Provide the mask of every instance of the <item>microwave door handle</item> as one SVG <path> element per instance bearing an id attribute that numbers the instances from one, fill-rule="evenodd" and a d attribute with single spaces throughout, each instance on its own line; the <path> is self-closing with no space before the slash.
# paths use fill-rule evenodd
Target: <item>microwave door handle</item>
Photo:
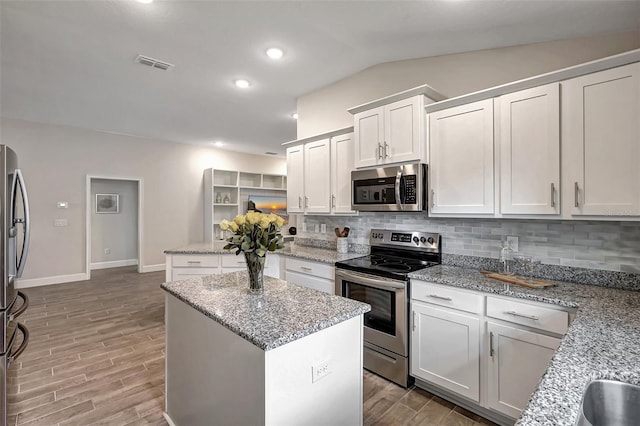
<path id="1" fill-rule="evenodd" d="M 396 175 L 395 184 L 395 193 L 396 203 L 401 211 L 402 209 L 403 211 L 403 199 L 402 201 L 400 197 L 401 197 L 400 188 L 402 179 L 403 171 L 403 166 L 400 166 Z"/>
<path id="2" fill-rule="evenodd" d="M 23 203 L 24 213 L 24 218 L 20 219 L 13 218 L 13 223 L 14 227 L 17 223 L 22 223 L 24 227 L 24 239 L 21 252 L 21 255 L 16 268 L 16 278 L 20 278 L 24 270 L 29 249 L 30 231 L 30 217 L 28 196 L 23 176 L 20 169 L 15 169 L 14 193 L 12 196 L 12 211 L 15 210 L 15 191 L 17 190 L 16 186 L 20 188 Z"/>

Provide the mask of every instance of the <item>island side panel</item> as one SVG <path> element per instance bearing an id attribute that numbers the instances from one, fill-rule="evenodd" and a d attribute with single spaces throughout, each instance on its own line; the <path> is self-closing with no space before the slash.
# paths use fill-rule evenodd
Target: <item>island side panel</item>
<path id="1" fill-rule="evenodd" d="M 166 402 L 165 409 L 172 422 L 177 426 L 244 425 L 265 425 L 265 356 L 265 352 L 173 296 L 166 294 Z"/>
<path id="2" fill-rule="evenodd" d="M 266 424 L 272 426 L 294 425 L 335 426 L 362 425 L 363 390 L 363 316 L 360 315 L 275 349 L 266 352 Z M 313 368 L 328 368 L 329 373 L 313 382 Z"/>

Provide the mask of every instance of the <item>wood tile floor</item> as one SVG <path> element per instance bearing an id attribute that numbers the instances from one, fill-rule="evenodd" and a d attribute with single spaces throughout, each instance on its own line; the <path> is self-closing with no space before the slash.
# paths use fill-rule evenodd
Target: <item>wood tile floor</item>
<path id="1" fill-rule="evenodd" d="M 26 426 L 83 425 L 167 425 L 162 416 L 164 401 L 164 294 L 159 285 L 164 279 L 164 272 L 138 274 L 134 267 L 93 271 L 89 281 L 25 289 L 31 300 L 31 306 L 20 319 L 28 326 L 31 335 L 28 349 L 8 370 L 8 424 Z M 364 375 L 364 425 L 448 425 L 471 426 L 493 424 L 418 388 L 406 390 L 366 371 Z"/>

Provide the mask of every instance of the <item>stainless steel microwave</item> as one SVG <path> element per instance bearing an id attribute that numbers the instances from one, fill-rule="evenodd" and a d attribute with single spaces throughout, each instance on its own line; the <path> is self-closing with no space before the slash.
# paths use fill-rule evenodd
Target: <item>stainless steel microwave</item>
<path id="1" fill-rule="evenodd" d="M 426 196 L 427 165 L 419 163 L 415 163 L 374 169 L 352 171 L 351 175 L 352 181 L 352 209 L 362 211 L 419 211 L 426 210 L 427 203 Z"/>

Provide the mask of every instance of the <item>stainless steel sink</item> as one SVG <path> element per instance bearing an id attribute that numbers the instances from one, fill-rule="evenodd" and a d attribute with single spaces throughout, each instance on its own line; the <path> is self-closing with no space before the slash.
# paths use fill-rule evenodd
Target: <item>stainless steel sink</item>
<path id="1" fill-rule="evenodd" d="M 640 425 L 640 386 L 630 384 L 617 381 L 607 380 L 597 380 L 590 383 L 585 390 L 580 408 L 579 416 L 576 425 L 579 426 L 607 426 L 611 425 L 622 426 L 636 426 Z"/>

